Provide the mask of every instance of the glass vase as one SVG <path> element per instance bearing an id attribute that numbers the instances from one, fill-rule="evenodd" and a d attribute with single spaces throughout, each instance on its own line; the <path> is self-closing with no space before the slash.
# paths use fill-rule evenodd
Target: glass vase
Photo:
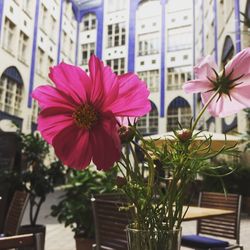
<path id="1" fill-rule="evenodd" d="M 133 228 L 133 224 L 131 224 L 126 227 L 127 238 L 128 242 L 128 250 L 180 250 L 181 242 L 181 228 L 167 231 L 159 230 L 141 230 L 135 229 Z"/>

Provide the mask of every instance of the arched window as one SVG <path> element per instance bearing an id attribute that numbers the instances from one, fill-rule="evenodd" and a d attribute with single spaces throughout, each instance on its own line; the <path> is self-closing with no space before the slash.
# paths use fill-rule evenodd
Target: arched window
<path id="1" fill-rule="evenodd" d="M 245 27 L 250 28 L 250 0 L 248 0 L 246 4 L 246 6 L 245 13 L 241 12 L 239 13 L 242 15 L 241 22 L 245 23 L 244 24 L 244 26 L 247 26 Z"/>
<path id="2" fill-rule="evenodd" d="M 6 69 L 1 76 L 0 81 L 0 110 L 7 113 L 12 115 L 19 116 L 21 115 L 22 95 L 23 91 L 23 81 L 21 76 L 18 70 L 13 66 L 11 66 Z"/>
<path id="3" fill-rule="evenodd" d="M 139 119 L 137 125 L 137 126 L 139 130 L 142 134 L 154 134 L 158 133 L 158 111 L 156 106 L 152 101 L 151 103 L 151 109 L 150 113 L 140 118 Z"/>
<path id="4" fill-rule="evenodd" d="M 192 116 L 191 108 L 189 104 L 184 98 L 180 97 L 176 97 L 170 104 L 167 110 L 167 131 L 170 131 L 174 129 L 180 129 L 178 122 L 182 125 L 183 128 L 188 128 L 190 125 L 190 123 Z"/>
<path id="5" fill-rule="evenodd" d="M 230 36 L 226 36 L 225 41 L 223 47 L 222 55 L 221 59 L 223 66 L 225 66 L 227 62 L 231 59 L 232 59 L 232 58 L 234 54 L 234 47 L 233 42 Z"/>

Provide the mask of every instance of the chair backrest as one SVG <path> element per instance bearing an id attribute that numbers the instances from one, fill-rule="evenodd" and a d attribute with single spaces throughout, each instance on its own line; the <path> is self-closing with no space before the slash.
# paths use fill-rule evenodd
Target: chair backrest
<path id="1" fill-rule="evenodd" d="M 29 250 L 31 246 L 33 250 L 42 250 L 41 247 L 42 234 L 41 233 L 37 233 L 35 234 L 25 234 L 12 236 L 4 237 L 0 237 L 0 249 L 4 249 L 3 250 L 15 248 L 15 249 L 21 247 L 27 249 L 27 246 Z"/>
<path id="2" fill-rule="evenodd" d="M 13 197 L 8 210 L 5 221 L 4 228 L 3 232 L 5 236 L 15 235 L 19 233 L 18 232 L 23 216 L 27 203 L 28 203 L 29 195 L 27 192 L 23 191 L 16 191 Z"/>
<path id="3" fill-rule="evenodd" d="M 109 194 L 95 195 L 92 199 L 92 204 L 95 226 L 95 232 L 96 248 L 97 250 L 101 249 L 105 249 L 126 250 L 127 248 L 127 241 L 125 229 L 129 223 L 130 219 L 130 213 L 120 208 L 126 206 L 126 200 L 124 195 L 113 193 L 115 194 Z"/>
<path id="4" fill-rule="evenodd" d="M 241 196 L 237 194 L 227 194 L 221 193 L 205 192 L 201 192 L 199 199 L 199 206 L 203 207 L 223 209 L 228 210 L 232 210 L 236 213 L 227 215 L 211 217 L 212 218 L 202 219 L 198 220 L 197 227 L 197 234 L 206 234 L 225 238 L 230 239 L 235 239 L 238 244 L 239 242 L 240 221 L 241 201 Z"/>

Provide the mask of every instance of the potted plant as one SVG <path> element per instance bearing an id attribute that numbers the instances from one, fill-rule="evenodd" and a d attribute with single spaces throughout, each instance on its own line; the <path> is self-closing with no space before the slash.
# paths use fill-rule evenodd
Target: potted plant
<path id="1" fill-rule="evenodd" d="M 65 190 L 65 194 L 61 198 L 60 202 L 57 205 L 53 205 L 51 215 L 57 218 L 60 223 L 64 223 L 65 227 L 70 227 L 75 234 L 76 246 L 77 250 L 83 249 L 87 250 L 91 250 L 94 242 L 94 224 L 93 220 L 91 202 L 91 198 L 92 194 L 111 192 L 115 190 L 116 176 L 117 173 L 115 169 L 109 172 L 98 172 L 94 170 L 90 166 L 84 171 L 77 171 L 73 170 L 70 178 L 69 179 L 68 187 Z"/>
<path id="2" fill-rule="evenodd" d="M 49 145 L 37 134 L 28 134 L 26 135 L 22 134 L 22 147 L 23 165 L 22 178 L 23 184 L 28 192 L 30 193 L 29 208 L 29 215 L 30 225 L 23 225 L 20 230 L 20 233 L 41 232 L 44 234 L 44 240 L 45 242 L 45 237 L 46 227 L 43 225 L 38 225 L 37 222 L 38 217 L 41 207 L 45 200 L 48 193 L 53 191 L 53 183 L 51 173 L 51 169 L 45 165 L 45 159 L 49 152 Z M 42 244 L 42 250 L 44 247 L 44 242 Z"/>

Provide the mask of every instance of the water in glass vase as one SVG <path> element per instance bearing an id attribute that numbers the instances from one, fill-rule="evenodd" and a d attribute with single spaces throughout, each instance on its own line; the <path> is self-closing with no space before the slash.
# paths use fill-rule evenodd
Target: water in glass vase
<path id="1" fill-rule="evenodd" d="M 131 250 L 180 250 L 181 240 L 181 229 L 167 230 L 169 231 L 163 230 L 142 230 L 134 229 L 133 224 L 131 224 L 127 226 L 126 230 L 128 242 L 128 249 Z"/>

